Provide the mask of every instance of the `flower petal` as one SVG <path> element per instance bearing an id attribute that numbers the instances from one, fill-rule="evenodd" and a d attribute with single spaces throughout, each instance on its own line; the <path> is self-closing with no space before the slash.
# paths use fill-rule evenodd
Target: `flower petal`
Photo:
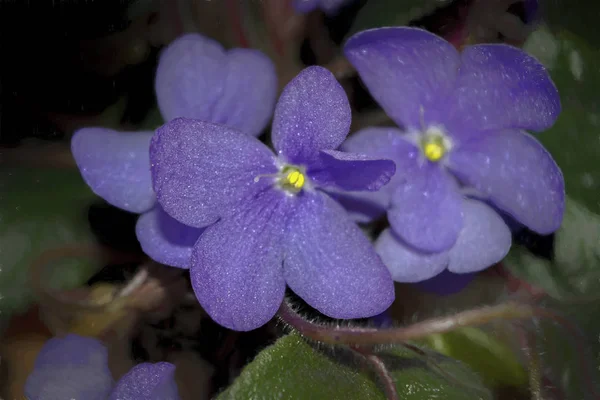
<path id="1" fill-rule="evenodd" d="M 152 167 L 152 176 L 158 201 L 167 213 L 184 224 L 195 227 L 203 227 L 214 223 L 217 219 L 234 213 L 258 193 L 266 189 L 272 182 L 266 179 L 255 181 L 257 176 L 277 173 L 274 155 L 264 144 L 254 138 L 224 126 L 201 121 L 178 118 L 159 128 L 152 140 L 150 156 Z"/>
<path id="2" fill-rule="evenodd" d="M 423 122 L 428 123 L 427 114 L 429 107 L 449 94 L 454 84 L 460 62 L 459 54 L 453 46 L 442 38 L 419 28 L 396 27 L 373 29 L 357 33 L 348 40 L 344 49 L 347 58 L 356 69 L 372 95 L 391 118 L 403 128 L 421 129 Z"/>
<path id="3" fill-rule="evenodd" d="M 120 379 L 108 400 L 180 400 L 175 379 L 175 366 L 167 362 L 159 362 L 157 363 L 143 363 L 135 366 L 125 375 Z"/>
<path id="4" fill-rule="evenodd" d="M 388 271 L 377 255 L 368 239 L 350 219 L 344 209 L 325 194 L 304 192 L 303 196 L 298 196 L 298 202 L 294 215 L 290 217 L 285 244 L 284 274 L 288 286 L 310 305 L 329 317 L 346 319 L 371 317 L 380 313 L 387 309 L 394 299 L 394 287 Z"/>
<path id="5" fill-rule="evenodd" d="M 277 78 L 273 64 L 266 56 L 257 50 L 245 49 L 234 49 L 226 52 L 218 42 L 194 33 L 182 36 L 169 45 L 160 56 L 155 85 L 159 107 L 166 121 L 179 117 L 184 117 L 218 123 L 233 127 L 247 134 L 258 135 L 265 127 L 272 115 L 277 93 Z"/>
<path id="6" fill-rule="evenodd" d="M 420 282 L 431 278 L 442 272 L 448 265 L 448 252 L 430 253 L 423 253 L 412 248 L 395 235 L 391 229 L 387 228 L 380 235 L 375 243 L 375 249 L 389 270 L 394 280 L 398 282 Z"/>
<path id="7" fill-rule="evenodd" d="M 384 216 L 387 210 L 381 205 L 381 201 L 378 202 L 376 197 L 374 200 L 372 195 L 381 192 L 355 192 L 346 192 L 331 190 L 324 191 L 340 204 L 346 210 L 353 221 L 359 223 L 369 223 Z"/>
<path id="8" fill-rule="evenodd" d="M 453 273 L 468 273 L 480 271 L 502 260 L 509 251 L 512 239 L 510 230 L 501 217 L 490 207 L 481 201 L 473 200 L 464 200 L 463 205 L 464 217 L 463 228 L 454 246 L 449 252 L 450 261 L 448 268 Z"/>
<path id="9" fill-rule="evenodd" d="M 394 162 L 390 160 L 371 158 L 361 154 L 343 152 L 332 150 L 320 152 L 316 163 L 312 165 L 308 172 L 311 179 L 320 186 L 325 187 L 333 187 L 341 190 L 354 191 L 376 191 L 388 183 L 395 172 L 396 167 Z"/>
<path id="10" fill-rule="evenodd" d="M 504 130 L 470 142 L 450 153 L 449 166 L 464 184 L 475 188 L 490 199 L 495 205 L 535 232 L 542 234 L 548 234 L 555 231 L 560 226 L 564 211 L 564 180 L 561 172 L 551 156 L 535 138 L 524 132 L 509 130 Z"/>
<path id="11" fill-rule="evenodd" d="M 298 12 L 303 13 L 307 13 L 312 11 L 318 8 L 322 9 L 326 14 L 333 14 L 337 12 L 344 4 L 349 2 L 349 0 L 294 0 L 294 7 Z"/>
<path id="12" fill-rule="evenodd" d="M 149 154 L 150 142 L 153 132 L 119 132 L 106 128 L 92 127 L 78 130 L 74 135 L 71 142 L 72 153 L 84 180 L 96 194 L 114 206 L 130 212 L 141 213 L 150 209 L 156 202 L 151 180 Z"/>
<path id="13" fill-rule="evenodd" d="M 547 71 L 538 61 L 520 49 L 502 44 L 486 44 L 467 47 L 462 53 L 462 62 L 455 90 L 450 98 L 446 100 L 447 121 L 443 121 L 451 135 L 460 137 L 477 133 L 482 131 L 508 128 L 541 131 L 553 125 L 561 110 L 558 92 Z"/>
<path id="14" fill-rule="evenodd" d="M 27 398 L 38 400 L 53 400 L 76 399 L 105 400 L 109 394 L 114 382 L 108 366 L 108 353 L 106 348 L 99 340 L 70 334 L 63 338 L 55 337 L 46 342 L 37 356 L 34 367 L 25 384 L 24 392 Z"/>
<path id="15" fill-rule="evenodd" d="M 282 272 L 283 252 L 281 241 L 283 237 L 287 208 L 291 199 L 275 189 L 263 194 L 261 198 L 248 205 L 247 210 L 223 219 L 206 229 L 193 249 L 190 271 L 192 286 L 201 305 L 214 320 L 221 325 L 233 330 L 244 331 L 256 329 L 268 322 L 275 314 L 282 302 L 285 289 L 285 283 Z"/>
<path id="16" fill-rule="evenodd" d="M 204 229 L 200 228 L 194 228 L 183 224 L 172 218 L 158 205 L 154 209 L 144 214 L 139 217 L 136 226 L 136 234 L 143 251 L 151 258 L 155 261 L 166 265 L 181 268 L 188 269 L 192 252 L 192 248 L 202 233 Z"/>
<path id="17" fill-rule="evenodd" d="M 451 295 L 461 291 L 476 277 L 476 273 L 456 273 L 450 272 L 447 268 L 439 274 L 427 280 L 412 284 L 417 288 L 425 292 L 434 293 L 441 296 Z"/>
<path id="18" fill-rule="evenodd" d="M 318 151 L 336 149 L 345 139 L 349 131 L 351 119 L 351 109 L 345 92 L 332 74 L 325 68 L 314 66 L 305 69 L 285 87 L 277 104 L 273 120 L 272 139 L 276 151 L 292 163 L 301 163 L 316 156 Z"/>
<path id="19" fill-rule="evenodd" d="M 438 252 L 448 250 L 455 242 L 462 227 L 462 196 L 459 192 L 456 184 L 439 165 L 425 162 L 405 174 L 405 179 L 395 190 L 392 200 L 392 206 L 388 211 L 388 218 L 395 233 L 411 246 L 425 252 Z"/>

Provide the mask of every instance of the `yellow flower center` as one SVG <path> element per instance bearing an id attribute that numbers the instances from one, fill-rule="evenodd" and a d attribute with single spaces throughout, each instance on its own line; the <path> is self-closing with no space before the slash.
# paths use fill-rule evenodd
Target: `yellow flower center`
<path id="1" fill-rule="evenodd" d="M 281 176 L 278 181 L 281 187 L 286 190 L 293 193 L 297 193 L 302 190 L 306 182 L 305 174 L 300 168 L 293 166 L 285 166 L 281 172 Z"/>
<path id="2" fill-rule="evenodd" d="M 421 145 L 423 154 L 429 161 L 436 162 L 443 158 L 447 152 L 448 148 L 443 136 L 439 135 L 426 135 L 422 140 Z"/>

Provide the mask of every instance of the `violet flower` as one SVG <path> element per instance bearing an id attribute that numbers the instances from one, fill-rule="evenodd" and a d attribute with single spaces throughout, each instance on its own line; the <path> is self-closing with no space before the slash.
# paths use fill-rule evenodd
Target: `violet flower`
<path id="1" fill-rule="evenodd" d="M 350 38 L 345 47 L 345 53 L 374 97 L 388 114 L 401 128 L 366 128 L 344 143 L 343 149 L 391 159 L 396 162 L 398 171 L 390 183 L 379 192 L 356 200 L 378 205 L 387 214 L 392 230 L 385 230 L 377 242 L 376 248 L 397 281 L 417 282 L 437 275 L 446 268 L 455 273 L 476 272 L 505 257 L 511 243 L 509 229 L 498 214 L 481 200 L 492 204 L 535 232 L 548 235 L 560 226 L 564 210 L 564 182 L 561 171 L 544 147 L 524 130 L 542 131 L 552 125 L 560 111 L 559 97 L 556 89 L 542 65 L 521 50 L 507 45 L 495 44 L 466 47 L 461 54 L 448 42 L 426 31 L 415 28 L 382 28 L 362 32 Z"/>
<path id="2" fill-rule="evenodd" d="M 46 342 L 37 356 L 33 370 L 26 380 L 25 395 L 30 400 L 60 400 L 71 399 L 102 400 L 178 400 L 179 396 L 174 376 L 175 366 L 167 362 L 149 363 L 138 364 L 134 367 L 116 383 L 108 367 L 108 353 L 106 347 L 96 339 L 70 334 L 62 338 L 55 337 Z"/>
<path id="3" fill-rule="evenodd" d="M 320 8 L 324 12 L 329 15 L 334 14 L 343 6 L 353 0 L 294 0 L 293 5 L 297 12 L 303 13 L 307 13 L 315 10 Z"/>
<path id="4" fill-rule="evenodd" d="M 233 128 L 213 123 L 182 118 L 173 120 L 157 130 L 151 145 L 152 174 L 158 201 L 167 213 L 188 226 L 201 227 L 209 225 L 194 247 L 190 269 L 192 286 L 201 305 L 216 322 L 231 329 L 244 331 L 260 327 L 274 316 L 283 299 L 286 284 L 311 306 L 330 317 L 345 319 L 369 317 L 383 312 L 394 299 L 394 288 L 390 275 L 367 238 L 349 218 L 345 210 L 321 189 L 332 187 L 347 190 L 376 190 L 388 182 L 395 170 L 394 162 L 387 160 L 373 160 L 359 155 L 335 151 L 349 133 L 351 111 L 345 92 L 329 71 L 320 67 L 311 67 L 304 70 L 286 86 L 276 107 L 273 124 L 272 139 L 277 155 L 258 140 Z"/>
<path id="5" fill-rule="evenodd" d="M 225 51 L 219 43 L 196 34 L 187 34 L 174 41 L 161 54 L 157 70 L 155 86 L 159 108 L 165 121 L 178 117 L 197 118 L 231 126 L 249 135 L 258 136 L 270 120 L 276 99 L 277 79 L 272 62 L 259 51 L 247 49 L 236 49 Z M 142 214 L 137 223 L 136 234 L 144 252 L 156 261 L 171 266 L 187 268 L 193 245 L 202 231 L 179 223 L 167 215 L 156 203 L 150 175 L 149 148 L 153 132 L 118 132 L 105 128 L 92 127 L 79 130 L 72 139 L 72 152 L 83 178 L 95 193 L 111 204 L 127 211 Z"/>

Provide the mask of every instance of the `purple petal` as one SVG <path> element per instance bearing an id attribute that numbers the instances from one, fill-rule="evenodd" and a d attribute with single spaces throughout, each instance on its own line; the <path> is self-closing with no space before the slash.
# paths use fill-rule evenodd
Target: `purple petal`
<path id="1" fill-rule="evenodd" d="M 114 381 L 108 367 L 108 353 L 106 347 L 96 339 L 69 334 L 63 338 L 55 337 L 46 342 L 37 356 L 34 367 L 25 384 L 24 392 L 28 399 L 35 400 L 53 400 L 76 399 L 105 400 L 113 386 Z"/>
<path id="2" fill-rule="evenodd" d="M 462 62 L 456 88 L 452 96 L 446 100 L 446 119 L 444 124 L 451 135 L 465 140 L 482 131 L 508 128 L 541 131 L 553 125 L 561 109 L 558 92 L 547 71 L 538 61 L 520 49 L 502 44 L 488 44 L 467 47 L 462 53 Z"/>
<path id="3" fill-rule="evenodd" d="M 455 273 L 467 273 L 480 271 L 502 260 L 509 251 L 511 244 L 511 233 L 508 227 L 501 217 L 490 207 L 481 201 L 473 200 L 463 200 L 464 217 L 463 222 L 463 228 L 454 246 L 449 252 L 450 259 L 448 269 Z"/>
<path id="4" fill-rule="evenodd" d="M 447 269 L 436 276 L 424 281 L 412 284 L 417 288 L 425 292 L 434 293 L 441 296 L 451 295 L 461 291 L 476 277 L 476 273 L 461 273 L 459 274 L 451 272 Z"/>
<path id="5" fill-rule="evenodd" d="M 307 13 L 312 11 L 318 8 L 321 1 L 317 0 L 294 0 L 293 5 L 296 11 L 300 12 L 301 13 Z"/>
<path id="6" fill-rule="evenodd" d="M 376 159 L 361 154 L 349 153 L 331 150 L 320 152 L 317 162 L 307 171 L 311 179 L 320 186 L 337 188 L 337 189 L 349 191 L 376 191 L 388 183 L 395 172 L 396 167 L 394 162 L 390 160 Z"/>
<path id="7" fill-rule="evenodd" d="M 361 32 L 351 37 L 346 44 L 344 51 L 348 59 L 355 68 L 372 95 L 391 118 L 402 127 L 421 130 L 423 122 L 428 123 L 428 109 L 451 92 L 460 62 L 459 54 L 453 46 L 440 37 L 419 28 L 396 27 L 394 28 L 378 28 Z"/>
<path id="8" fill-rule="evenodd" d="M 159 362 L 157 363 L 143 363 L 135 366 L 125 375 L 120 379 L 108 400 L 180 400 L 175 379 L 175 366 L 167 362 Z"/>
<path id="9" fill-rule="evenodd" d="M 266 179 L 255 181 L 258 176 L 277 173 L 274 154 L 264 144 L 252 137 L 222 125 L 182 118 L 178 118 L 159 128 L 152 140 L 150 155 L 154 185 L 158 201 L 167 213 L 184 224 L 195 227 L 203 227 L 214 223 L 217 219 L 234 213 L 257 194 L 273 183 Z"/>
<path id="10" fill-rule="evenodd" d="M 380 204 L 382 203 L 373 200 L 372 195 L 380 192 L 344 192 L 328 190 L 325 192 L 338 202 L 346 210 L 353 221 L 359 223 L 369 223 L 384 216 L 387 210 Z"/>
<path id="11" fill-rule="evenodd" d="M 150 258 L 157 262 L 170 266 L 188 269 L 192 252 L 192 248 L 202 233 L 204 229 L 200 228 L 194 228 L 180 223 L 176 220 L 171 218 L 158 204 L 154 209 L 140 216 L 136 225 L 136 234 L 143 250 Z"/>
<path id="12" fill-rule="evenodd" d="M 349 131 L 351 119 L 351 109 L 345 91 L 330 72 L 324 68 L 315 66 L 306 68 L 286 86 L 277 104 L 273 121 L 272 138 L 275 149 L 291 163 L 301 163 L 316 156 L 320 150 L 329 150 L 336 149 L 345 139 Z"/>
<path id="13" fill-rule="evenodd" d="M 375 252 L 372 245 L 356 225 L 351 221 L 343 208 L 325 194 L 305 192 L 298 200 L 294 213 L 289 220 L 285 245 L 284 275 L 287 283 L 291 289 L 310 305 L 329 317 L 346 319 L 371 317 L 385 311 L 394 300 L 394 287 L 388 271 Z"/>
<path id="14" fill-rule="evenodd" d="M 425 162 L 421 165 L 417 165 L 406 173 L 404 182 L 397 186 L 392 199 L 392 206 L 388 211 L 388 218 L 395 233 L 411 246 L 425 252 L 438 252 L 448 250 L 455 242 L 462 227 L 462 206 L 463 200 L 454 181 L 445 172 L 440 166 L 429 162 Z"/>
<path id="15" fill-rule="evenodd" d="M 394 280 L 398 282 L 420 282 L 431 278 L 437 275 L 447 267 L 448 263 L 448 252 L 430 253 L 424 253 L 410 247 L 397 236 L 388 228 L 383 231 L 375 242 L 375 247 L 377 252 L 389 270 Z"/>
<path id="16" fill-rule="evenodd" d="M 562 221 L 564 210 L 564 180 L 560 170 L 550 155 L 537 140 L 530 135 L 523 132 L 506 130 L 497 132 L 466 144 L 451 152 L 449 165 L 463 183 L 476 189 L 491 200 L 494 204 L 537 233 L 548 234 L 558 229 Z"/>
<path id="17" fill-rule="evenodd" d="M 152 208 L 156 201 L 152 185 L 150 170 L 149 153 L 150 142 L 153 132 L 118 132 L 107 128 L 93 127 L 78 130 L 74 135 L 71 142 L 71 148 L 73 156 L 84 180 L 96 194 L 114 206 L 130 212 L 141 213 Z"/>
<path id="18" fill-rule="evenodd" d="M 194 33 L 180 37 L 168 46 L 161 55 L 157 71 L 155 84 L 159 107 L 166 121 L 179 117 L 184 117 L 218 123 L 233 127 L 247 134 L 258 135 L 264 129 L 272 114 L 277 92 L 277 78 L 273 64 L 266 56 L 257 50 L 243 49 L 234 49 L 226 52 L 221 45 L 214 41 Z"/>
<path id="19" fill-rule="evenodd" d="M 282 272 L 283 250 L 281 243 L 284 233 L 286 216 L 285 211 L 294 199 L 277 190 L 273 189 L 264 193 L 260 198 L 247 205 L 247 210 L 223 219 L 206 229 L 195 246 L 193 251 L 190 271 L 192 286 L 201 305 L 214 320 L 221 325 L 233 330 L 244 331 L 256 329 L 268 322 L 275 314 L 282 302 L 285 289 L 285 283 Z"/>

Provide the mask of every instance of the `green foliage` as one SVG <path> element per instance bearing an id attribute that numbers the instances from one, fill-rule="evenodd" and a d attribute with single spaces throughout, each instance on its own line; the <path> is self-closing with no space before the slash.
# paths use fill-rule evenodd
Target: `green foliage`
<path id="1" fill-rule="evenodd" d="M 356 357 L 341 352 L 341 350 L 324 352 L 317 350 L 295 333 L 279 339 L 275 344 L 261 352 L 242 372 L 240 376 L 229 388 L 218 397 L 219 400 L 247 398 L 260 399 L 271 399 L 292 398 L 300 400 L 305 399 L 385 399 L 384 394 L 376 382 L 373 373 L 364 365 L 356 362 Z M 434 361 L 451 378 L 447 379 L 421 357 L 403 347 L 394 347 L 378 353 L 396 382 L 399 398 L 407 400 L 423 400 L 435 398 L 441 398 L 449 400 L 462 400 L 491 399 L 491 393 L 482 386 L 480 377 L 458 361 L 449 359 L 436 353 L 427 358 Z"/>

